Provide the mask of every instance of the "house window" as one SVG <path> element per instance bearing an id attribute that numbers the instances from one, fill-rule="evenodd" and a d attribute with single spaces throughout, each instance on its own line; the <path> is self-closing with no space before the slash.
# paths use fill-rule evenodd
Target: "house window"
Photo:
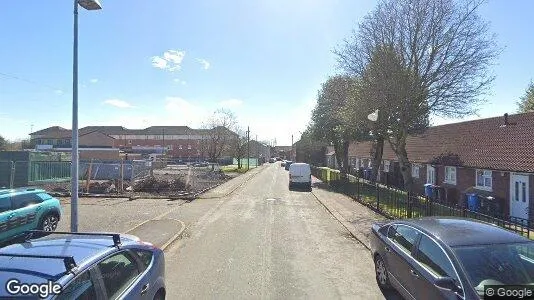
<path id="1" fill-rule="evenodd" d="M 435 167 L 431 166 L 432 165 L 427 165 L 427 183 L 434 184 L 436 183 L 436 178 Z"/>
<path id="2" fill-rule="evenodd" d="M 355 160 L 355 168 L 358 169 L 360 168 L 360 160 L 361 159 L 357 158 Z"/>
<path id="3" fill-rule="evenodd" d="M 132 145 L 130 144 L 132 144 L 132 140 L 128 140 L 128 144 Z"/>
<path id="4" fill-rule="evenodd" d="M 371 169 L 372 167 L 372 161 L 370 158 L 368 161 L 368 169 Z"/>
<path id="5" fill-rule="evenodd" d="M 182 150 L 182 145 L 179 145 L 179 150 Z"/>
<path id="6" fill-rule="evenodd" d="M 446 166 L 445 169 L 445 181 L 446 183 L 456 185 L 456 167 L 448 166 Z"/>
<path id="7" fill-rule="evenodd" d="M 482 189 L 491 190 L 492 188 L 492 171 L 486 170 L 476 170 L 476 187 Z"/>
<path id="8" fill-rule="evenodd" d="M 390 161 L 387 160 L 383 162 L 383 168 L 384 172 L 388 173 L 390 170 Z"/>
<path id="9" fill-rule="evenodd" d="M 411 168 L 412 173 L 412 177 L 417 178 L 419 178 L 419 174 L 420 166 L 416 164 L 412 164 L 412 170 Z"/>
<path id="10" fill-rule="evenodd" d="M 188 145 L 187 149 L 188 147 L 188 150 L 190 150 L 192 149 L 191 145 Z"/>

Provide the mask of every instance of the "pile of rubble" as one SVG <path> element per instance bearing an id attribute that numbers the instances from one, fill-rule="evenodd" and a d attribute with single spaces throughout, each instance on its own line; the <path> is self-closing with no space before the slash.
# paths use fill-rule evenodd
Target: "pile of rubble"
<path id="1" fill-rule="evenodd" d="M 205 180 L 215 181 L 220 180 L 227 180 L 231 178 L 231 177 L 227 175 L 221 170 L 214 171 L 210 170 L 210 171 L 200 174 L 197 175 L 198 178 Z"/>
<path id="2" fill-rule="evenodd" d="M 134 183 L 133 188 L 134 192 L 147 192 L 151 193 L 174 192 L 186 192 L 191 190 L 191 185 L 186 184 L 185 180 L 182 178 L 176 178 L 169 181 L 162 179 L 158 179 L 153 177 L 149 177 L 138 181 Z"/>

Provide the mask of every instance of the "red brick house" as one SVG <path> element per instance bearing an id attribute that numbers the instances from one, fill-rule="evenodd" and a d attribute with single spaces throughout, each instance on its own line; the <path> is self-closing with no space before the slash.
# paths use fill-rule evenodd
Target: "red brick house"
<path id="1" fill-rule="evenodd" d="M 121 126 L 88 126 L 79 129 L 79 148 L 115 148 L 127 153 L 158 154 L 164 153 L 170 157 L 186 160 L 203 160 L 208 158 L 207 147 L 210 137 L 227 136 L 226 148 L 221 153 L 221 159 L 231 159 L 234 154 L 231 149 L 230 140 L 237 134 L 224 127 L 218 127 L 211 129 L 193 129 L 187 126 L 153 126 L 142 129 L 128 129 Z M 55 126 L 31 133 L 31 144 L 41 149 L 70 148 L 71 140 L 71 130 Z M 251 141 L 250 150 L 253 157 L 259 156 L 268 159 L 270 155 L 268 146 L 258 142 Z"/>
<path id="2" fill-rule="evenodd" d="M 407 155 L 412 164 L 412 175 L 415 190 L 424 195 L 424 184 L 430 183 L 435 185 L 439 200 L 451 204 L 465 205 L 466 195 L 473 193 L 486 197 L 493 197 L 502 214 L 525 219 L 534 216 L 534 206 L 530 204 L 534 197 L 534 113 L 520 114 L 476 120 L 431 127 L 423 134 L 410 136 L 407 140 Z M 396 157 L 389 144 L 386 143 L 378 181 L 389 185 L 402 187 L 403 182 Z M 371 168 L 372 142 L 351 143 L 349 150 L 349 157 L 351 165 L 354 169 Z M 333 157 L 332 153 L 327 153 L 327 159 Z"/>

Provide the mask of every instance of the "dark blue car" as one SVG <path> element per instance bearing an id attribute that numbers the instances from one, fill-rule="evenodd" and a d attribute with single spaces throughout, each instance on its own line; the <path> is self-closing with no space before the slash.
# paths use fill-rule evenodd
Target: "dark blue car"
<path id="1" fill-rule="evenodd" d="M 372 227 L 371 242 L 371 251 L 375 264 L 377 284 L 383 289 L 394 288 L 406 299 L 480 299 L 484 297 L 487 288 L 491 286 L 514 285 L 532 285 L 534 281 L 534 242 L 526 238 L 492 224 L 458 218 L 435 217 L 375 223 Z"/>
<path id="2" fill-rule="evenodd" d="M 32 299 L 142 299 L 165 299 L 166 292 L 164 278 L 165 268 L 164 255 L 162 250 L 131 235 L 108 233 L 80 233 L 56 232 L 46 236 L 11 245 L 0 249 L 0 298 L 12 296 L 25 297 Z M 46 234 L 42 231 L 30 231 L 32 235 Z"/>

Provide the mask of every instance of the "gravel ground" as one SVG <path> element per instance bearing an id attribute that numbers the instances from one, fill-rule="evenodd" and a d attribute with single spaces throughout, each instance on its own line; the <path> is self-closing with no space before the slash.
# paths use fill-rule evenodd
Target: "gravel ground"
<path id="1" fill-rule="evenodd" d="M 176 185 L 170 188 L 161 188 L 161 186 L 156 186 L 152 189 L 148 189 L 143 191 L 129 191 L 126 189 L 130 186 L 130 182 L 125 181 L 124 185 L 125 191 L 123 194 L 126 197 L 145 197 L 149 198 L 152 196 L 175 196 L 186 192 L 197 193 L 209 188 L 219 185 L 242 174 L 237 173 L 233 174 L 226 174 L 218 172 L 214 172 L 208 167 L 194 167 L 190 169 L 186 166 L 171 166 L 160 170 L 154 170 L 154 178 L 161 183 L 165 181 L 169 183 L 178 180 L 184 183 L 189 183 L 190 188 L 176 188 Z M 118 191 L 106 192 L 108 187 L 114 182 L 111 181 L 100 180 L 98 181 L 91 181 L 91 186 L 90 190 L 91 194 L 101 194 L 118 195 Z M 56 182 L 39 185 L 39 187 L 51 192 L 68 193 L 70 189 L 70 181 Z M 85 192 L 86 181 L 80 181 L 80 188 Z"/>
<path id="2" fill-rule="evenodd" d="M 101 231 L 124 232 L 145 221 L 156 217 L 162 214 L 169 212 L 183 204 L 182 200 L 170 201 L 162 199 L 139 199 L 131 201 L 127 199 L 117 198 L 113 199 L 105 198 L 80 198 L 78 211 L 79 217 L 79 231 Z M 70 198 L 60 198 L 63 210 L 63 216 L 57 230 L 64 231 L 70 231 Z"/>

